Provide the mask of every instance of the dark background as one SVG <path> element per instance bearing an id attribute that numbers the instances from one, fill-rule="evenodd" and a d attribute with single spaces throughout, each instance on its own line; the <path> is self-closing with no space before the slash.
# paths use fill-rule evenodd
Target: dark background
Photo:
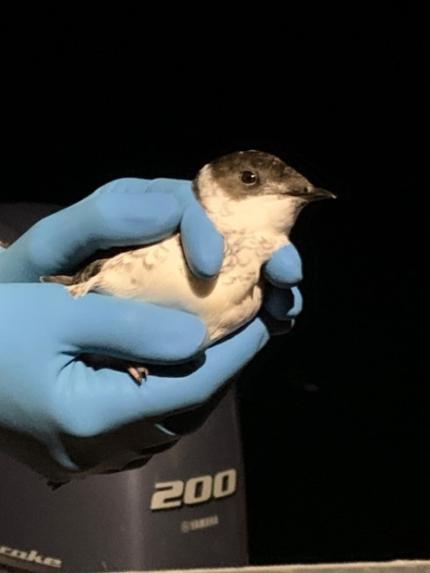
<path id="1" fill-rule="evenodd" d="M 248 6 L 236 14 L 220 5 L 177 13 L 168 5 L 159 19 L 143 10 L 117 13 L 20 14 L 4 21 L 10 36 L 3 49 L 2 161 L 3 201 L 74 202 L 110 179 L 123 176 L 191 178 L 202 164 L 227 151 L 255 148 L 276 153 L 320 185 L 338 194 L 338 202 L 315 204 L 302 214 L 292 236 L 304 259 L 304 311 L 289 336 L 275 338 L 243 374 L 240 391 L 247 471 L 251 561 L 255 563 L 307 562 L 429 557 L 428 448 L 428 206 L 427 17 L 424 7 L 384 2 L 376 4 L 318 5 Z"/>

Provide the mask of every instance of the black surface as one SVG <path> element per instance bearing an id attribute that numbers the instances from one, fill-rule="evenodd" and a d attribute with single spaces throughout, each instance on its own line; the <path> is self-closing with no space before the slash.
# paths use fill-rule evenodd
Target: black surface
<path id="1" fill-rule="evenodd" d="M 100 13 L 94 21 L 72 15 L 45 34 L 21 32 L 24 44 L 15 39 L 8 47 L 11 80 L 6 81 L 4 117 L 13 119 L 11 129 L 3 132 L 3 198 L 68 203 L 82 197 L 107 180 L 118 176 L 191 177 L 199 166 L 218 154 L 237 149 L 255 148 L 275 152 L 316 182 L 340 195 L 337 203 L 313 205 L 302 216 L 292 236 L 305 262 L 304 311 L 291 335 L 273 340 L 242 376 L 241 396 L 247 467 L 251 560 L 256 563 L 429 557 L 428 494 L 428 209 L 427 14 L 420 6 L 383 3 L 285 5 L 285 12 L 261 6 L 236 17 L 216 6 L 186 31 L 170 10 L 157 25 L 145 14 L 116 15 L 108 24 Z M 147 39 L 149 28 L 156 36 Z"/>

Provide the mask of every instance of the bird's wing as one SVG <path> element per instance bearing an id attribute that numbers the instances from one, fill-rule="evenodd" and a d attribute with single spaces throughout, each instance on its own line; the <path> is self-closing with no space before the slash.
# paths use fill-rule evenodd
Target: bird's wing
<path id="1" fill-rule="evenodd" d="M 142 246 L 130 246 L 126 247 L 110 247 L 112 248 L 97 251 L 80 264 L 78 269 L 73 273 L 69 275 L 53 275 L 40 277 L 41 282 L 57 283 L 69 286 L 85 282 L 99 273 L 102 269 L 105 263 L 115 256 L 126 251 L 130 251 L 143 248 Z"/>
<path id="2" fill-rule="evenodd" d="M 57 283 L 69 286 L 86 282 L 101 271 L 105 263 L 110 259 L 105 258 L 103 259 L 98 259 L 90 263 L 73 275 L 57 275 L 41 276 L 40 281 L 44 283 Z"/>

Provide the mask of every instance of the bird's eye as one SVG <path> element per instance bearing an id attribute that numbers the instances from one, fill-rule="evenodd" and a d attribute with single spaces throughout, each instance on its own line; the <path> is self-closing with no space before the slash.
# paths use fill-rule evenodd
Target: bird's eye
<path id="1" fill-rule="evenodd" d="M 255 172 L 249 171 L 243 171 L 241 174 L 241 181 L 247 185 L 254 185 L 258 183 L 259 179 L 258 180 L 258 176 Z"/>

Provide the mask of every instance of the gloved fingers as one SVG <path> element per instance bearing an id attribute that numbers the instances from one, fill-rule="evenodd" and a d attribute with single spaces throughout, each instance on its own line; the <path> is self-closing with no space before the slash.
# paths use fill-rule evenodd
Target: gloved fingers
<path id="1" fill-rule="evenodd" d="M 211 278 L 216 276 L 219 272 L 222 265 L 224 253 L 224 240 L 208 217 L 202 206 L 196 202 L 188 207 L 184 212 L 181 223 L 181 237 L 183 249 L 189 266 L 195 275 L 202 278 Z"/>
<path id="2" fill-rule="evenodd" d="M 209 348 L 205 352 L 204 359 L 198 368 L 183 376 L 171 377 L 165 376 L 150 376 L 146 385 L 145 390 L 152 405 L 152 411 L 157 415 L 168 415 L 176 411 L 195 407 L 204 404 L 216 393 L 238 372 L 248 363 L 269 340 L 269 334 L 263 322 L 257 318 L 239 331 Z"/>
<path id="3" fill-rule="evenodd" d="M 297 284 L 302 280 L 302 264 L 300 256 L 295 246 L 291 243 L 282 247 L 275 252 L 264 268 L 264 274 L 267 280 L 273 285 L 280 288 L 287 288 Z"/>
<path id="4" fill-rule="evenodd" d="M 175 232 L 180 226 L 184 251 L 191 270 L 198 276 L 207 278 L 217 275 L 222 264 L 224 245 L 222 237 L 194 196 L 190 181 L 158 179 L 151 182 L 143 179 L 125 178 L 108 183 L 83 200 L 40 221 L 28 233 L 26 238 L 29 263 L 34 269 L 32 280 L 38 280 L 39 276 L 60 273 L 77 265 L 98 250 L 117 246 L 142 245 L 161 240 Z"/>
<path id="5" fill-rule="evenodd" d="M 264 324 L 271 337 L 272 336 L 285 335 L 291 331 L 295 324 L 295 320 L 294 318 L 286 320 L 279 320 L 275 319 L 272 315 L 263 308 L 259 314 L 259 317 Z"/>
<path id="6" fill-rule="evenodd" d="M 152 181 L 148 186 L 147 193 L 160 193 L 173 194 L 180 204 L 183 211 L 180 228 L 182 245 L 189 267 L 196 276 L 203 278 L 210 278 L 216 276 L 220 270 L 222 265 L 224 252 L 224 239 L 209 218 L 205 210 L 196 198 L 190 181 L 160 178 Z"/>
<path id="7" fill-rule="evenodd" d="M 268 281 L 265 290 L 265 295 L 263 303 L 263 308 L 260 314 L 261 318 L 271 335 L 287 334 L 294 326 L 295 319 L 302 310 L 303 302 L 302 296 L 299 290 L 295 285 L 302 280 L 302 264 L 300 256 L 296 248 L 291 243 L 276 251 L 264 268 L 264 274 Z"/>
<path id="8" fill-rule="evenodd" d="M 59 333 L 66 346 L 66 352 L 72 354 L 89 353 L 106 355 L 138 362 L 146 361 L 168 363 L 176 363 L 189 359 L 202 349 L 206 339 L 206 329 L 202 321 L 194 315 L 173 309 L 166 308 L 143 302 L 91 293 L 81 298 L 73 299 L 60 285 L 43 285 L 47 288 L 62 289 L 63 293 L 56 294 L 63 305 L 58 327 Z"/>
<path id="9" fill-rule="evenodd" d="M 274 319 L 281 321 L 286 321 L 296 317 L 302 311 L 303 303 L 303 299 L 300 290 L 296 287 L 292 287 L 288 289 L 280 289 L 269 284 L 266 285 L 264 301 L 264 307 Z"/>
<path id="10" fill-rule="evenodd" d="M 149 181 L 145 191 L 148 193 L 160 193 L 168 195 L 173 195 L 180 205 L 183 212 L 189 204 L 196 201 L 191 181 L 187 180 L 168 178 L 157 178 Z"/>
<path id="11" fill-rule="evenodd" d="M 85 423 L 85 418 L 93 416 L 92 410 L 83 410 L 81 414 L 74 414 L 72 423 L 66 406 L 56 412 L 60 432 L 51 442 L 49 451 L 51 456 L 64 472 L 69 472 L 69 479 L 85 475 L 105 473 L 113 473 L 141 467 L 147 463 L 153 454 L 164 450 L 170 447 L 178 441 L 179 437 L 172 433 L 158 428 L 159 424 L 149 421 L 138 422 L 123 426 L 113 431 L 99 432 L 97 426 Z M 96 410 L 94 419 L 98 419 Z"/>
<path id="12" fill-rule="evenodd" d="M 157 241 L 171 234 L 177 230 L 182 213 L 182 208 L 179 202 L 174 196 L 161 193 L 147 193 L 148 181 L 128 178 L 114 181 L 108 184 L 88 198 L 90 200 L 76 204 L 89 211 L 91 227 L 88 231 L 87 240 L 95 239 L 97 248 L 108 248 L 113 246 L 142 245 Z"/>
<path id="13" fill-rule="evenodd" d="M 190 268 L 198 277 L 207 278 L 215 276 L 221 268 L 224 251 L 223 238 L 193 194 L 191 182 L 182 180 L 158 179 L 151 181 L 129 178 L 109 182 L 78 203 L 42 219 L 17 241 L 2 258 L 2 275 L 5 281 L 37 282 L 40 276 L 69 272 L 95 252 L 101 249 L 146 244 L 160 240 L 172 234 L 180 227 L 183 249 Z"/>
<path id="14" fill-rule="evenodd" d="M 146 183 L 142 180 L 141 185 L 135 183 L 128 189 L 127 184 L 120 181 L 112 183 L 110 188 L 103 193 L 95 194 L 77 204 L 56 213 L 37 223 L 26 235 L 27 246 L 30 262 L 40 275 L 54 274 L 70 270 L 98 250 L 126 246 L 142 245 L 158 241 L 172 234 L 178 229 L 183 211 L 173 195 L 145 193 Z"/>
<path id="15" fill-rule="evenodd" d="M 91 201 L 95 197 L 99 195 L 114 194 L 118 194 L 130 192 L 138 192 L 143 193 L 147 190 L 151 183 L 151 180 L 132 177 L 123 177 L 108 182 L 99 187 L 92 193 L 80 201 L 80 203 Z"/>
<path id="16" fill-rule="evenodd" d="M 170 415 L 177 411 L 195 407 L 205 403 L 209 399 L 242 368 L 249 362 L 268 340 L 269 335 L 262 321 L 256 319 L 238 333 L 208 349 L 205 354 L 205 361 L 197 370 L 182 376 L 156 375 L 150 374 L 144 382 L 139 386 L 133 382 L 127 373 L 107 368 L 94 370 L 78 360 L 64 368 L 57 381 L 57 391 L 56 418 L 66 432 L 79 436 L 90 436 L 117 429 L 125 425 L 151 418 L 162 418 Z M 161 427 L 165 433 L 168 440 L 167 430 Z"/>

